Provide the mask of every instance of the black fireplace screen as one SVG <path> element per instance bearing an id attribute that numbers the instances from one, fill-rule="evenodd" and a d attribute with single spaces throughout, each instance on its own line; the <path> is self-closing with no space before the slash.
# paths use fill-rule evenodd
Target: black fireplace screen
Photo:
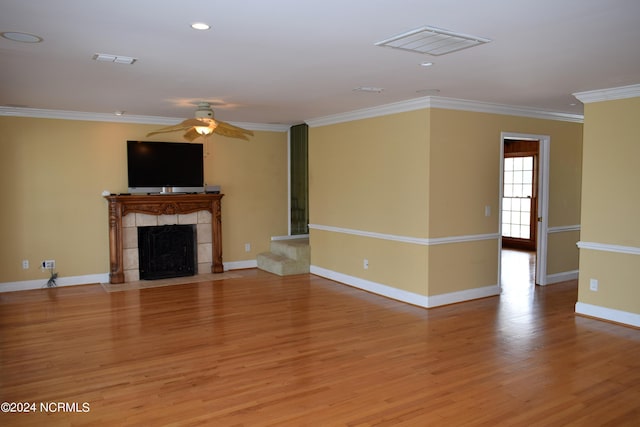
<path id="1" fill-rule="evenodd" d="M 138 242 L 140 279 L 148 280 L 195 275 L 197 271 L 196 225 L 165 225 L 159 226 L 138 227 Z"/>

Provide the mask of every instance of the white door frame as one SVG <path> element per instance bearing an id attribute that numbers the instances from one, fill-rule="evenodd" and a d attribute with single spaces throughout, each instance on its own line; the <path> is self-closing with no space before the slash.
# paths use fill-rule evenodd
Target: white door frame
<path id="1" fill-rule="evenodd" d="M 499 231 L 498 282 L 501 283 L 501 261 L 502 239 L 502 201 L 503 197 L 504 155 L 504 139 L 531 140 L 535 140 L 539 141 L 538 171 L 538 192 L 537 213 L 538 217 L 537 234 L 536 275 L 536 284 L 543 286 L 547 284 L 547 255 L 548 221 L 549 185 L 549 168 L 550 136 L 546 135 L 527 134 L 508 132 L 502 132 L 500 140 L 500 169 L 499 208 L 498 223 Z"/>

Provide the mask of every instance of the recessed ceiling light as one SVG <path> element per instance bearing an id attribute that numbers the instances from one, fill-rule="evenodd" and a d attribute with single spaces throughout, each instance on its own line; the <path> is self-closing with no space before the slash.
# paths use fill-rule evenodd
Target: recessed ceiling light
<path id="1" fill-rule="evenodd" d="M 116 111 L 113 113 L 117 116 L 123 116 L 125 112 L 123 111 Z"/>
<path id="2" fill-rule="evenodd" d="M 435 64 L 432 63 L 434 62 L 422 62 L 420 65 L 424 67 L 429 67 Z"/>
<path id="3" fill-rule="evenodd" d="M 32 34 L 17 32 L 2 32 L 0 35 L 4 38 L 13 41 L 27 43 L 38 43 L 43 41 L 43 38 Z"/>
<path id="4" fill-rule="evenodd" d="M 191 24 L 191 28 L 198 30 L 206 30 L 210 29 L 210 25 L 201 22 L 198 22 Z"/>

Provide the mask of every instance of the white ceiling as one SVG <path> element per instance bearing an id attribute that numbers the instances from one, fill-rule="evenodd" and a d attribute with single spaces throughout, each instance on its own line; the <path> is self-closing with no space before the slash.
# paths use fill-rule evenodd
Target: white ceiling
<path id="1" fill-rule="evenodd" d="M 582 106 L 571 93 L 640 84 L 640 0 L 627 0 L 167 0 L 0 0 L 0 32 L 15 31 L 39 35 L 44 41 L 35 45 L 0 39 L 0 106 L 102 113 L 125 111 L 126 115 L 192 118 L 197 100 L 213 101 L 216 117 L 226 121 L 269 124 L 293 124 L 330 115 L 423 97 L 432 89 L 439 90 L 437 96 L 582 115 Z M 380 40 L 426 25 L 492 39 L 490 43 L 441 56 L 428 56 L 373 45 Z M 91 59 L 97 52 L 138 58 L 133 65 L 98 62 Z M 190 29 L 191 22 L 208 22 L 213 28 L 203 32 Z M 381 93 L 353 91 L 360 86 L 383 88 Z M 430 67 L 419 66 L 425 60 L 435 63 Z"/>

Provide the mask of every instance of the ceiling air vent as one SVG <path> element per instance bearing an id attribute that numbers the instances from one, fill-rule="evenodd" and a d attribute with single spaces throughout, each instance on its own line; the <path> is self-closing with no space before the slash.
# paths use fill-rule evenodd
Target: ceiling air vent
<path id="1" fill-rule="evenodd" d="M 134 63 L 138 59 L 134 58 L 125 56 L 99 53 L 94 54 L 93 59 L 99 62 L 108 62 L 124 64 L 128 64 L 130 65 Z"/>
<path id="2" fill-rule="evenodd" d="M 360 86 L 353 89 L 353 91 L 366 92 L 380 93 L 384 90 L 383 88 L 375 87 L 364 86 Z"/>
<path id="3" fill-rule="evenodd" d="M 418 53 L 439 56 L 471 47 L 490 42 L 491 40 L 485 38 L 463 34 L 428 26 L 424 26 L 419 28 L 400 34 L 379 42 L 375 43 L 376 46 L 387 47 Z"/>

